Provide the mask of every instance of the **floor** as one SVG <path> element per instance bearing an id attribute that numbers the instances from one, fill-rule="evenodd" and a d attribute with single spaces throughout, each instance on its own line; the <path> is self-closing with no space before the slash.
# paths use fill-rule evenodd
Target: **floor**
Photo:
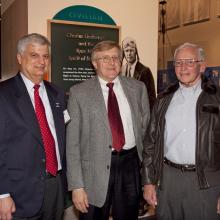
<path id="1" fill-rule="evenodd" d="M 77 211 L 74 210 L 72 206 L 67 209 L 65 211 L 63 220 L 78 220 Z M 148 210 L 150 211 L 143 216 L 138 218 L 141 220 L 156 220 L 155 216 L 153 214 L 153 210 Z M 110 216 L 109 220 L 113 220 Z"/>

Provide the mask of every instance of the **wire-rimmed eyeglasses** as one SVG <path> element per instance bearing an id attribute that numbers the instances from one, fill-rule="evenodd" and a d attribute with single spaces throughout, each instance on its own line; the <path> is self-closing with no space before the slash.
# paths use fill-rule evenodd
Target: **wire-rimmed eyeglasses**
<path id="1" fill-rule="evenodd" d="M 175 67 L 181 67 L 182 65 L 186 65 L 188 67 L 192 67 L 196 64 L 194 63 L 201 62 L 201 60 L 189 59 L 178 59 L 174 61 L 173 64 Z"/>
<path id="2" fill-rule="evenodd" d="M 109 63 L 112 62 L 117 63 L 121 62 L 121 57 L 117 56 L 111 56 L 113 57 L 109 56 L 102 56 L 104 57 L 97 58 L 97 60 L 101 60 L 105 63 Z"/>

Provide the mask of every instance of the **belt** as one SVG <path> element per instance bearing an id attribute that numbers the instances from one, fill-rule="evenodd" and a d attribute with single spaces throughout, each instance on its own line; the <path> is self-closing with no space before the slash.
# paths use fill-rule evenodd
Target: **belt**
<path id="1" fill-rule="evenodd" d="M 168 165 L 177 169 L 179 169 L 183 172 L 190 171 L 196 171 L 196 166 L 191 164 L 190 165 L 184 164 L 177 164 L 172 162 L 166 158 L 164 158 L 164 163 Z"/>
<path id="2" fill-rule="evenodd" d="M 54 176 L 51 174 L 47 172 L 46 173 L 46 179 L 54 178 L 58 175 L 61 174 L 62 170 L 58 170 L 60 171 L 57 171 L 57 175 L 55 176 Z"/>
<path id="3" fill-rule="evenodd" d="M 122 156 L 125 155 L 135 152 L 137 152 L 137 150 L 136 146 L 132 148 L 127 150 L 121 149 L 123 150 L 118 151 L 114 150 L 112 151 L 112 155 Z"/>

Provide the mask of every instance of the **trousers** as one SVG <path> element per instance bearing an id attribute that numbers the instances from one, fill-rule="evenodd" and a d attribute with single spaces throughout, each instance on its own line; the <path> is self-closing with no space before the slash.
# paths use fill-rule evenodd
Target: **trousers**
<path id="1" fill-rule="evenodd" d="M 200 189 L 198 184 L 197 175 L 195 171 L 187 171 L 183 172 L 179 169 L 172 167 L 168 165 L 164 164 L 163 173 L 163 178 L 161 187 L 157 189 L 158 205 L 156 209 L 157 220 L 219 220 L 220 218 L 217 214 L 217 201 L 220 194 L 220 186 L 215 186 L 208 189 Z"/>
<path id="2" fill-rule="evenodd" d="M 138 220 L 138 209 L 141 190 L 140 179 L 140 163 L 136 147 L 130 150 L 124 151 L 120 153 L 114 152 L 112 153 L 110 173 L 110 177 L 109 181 L 107 194 L 105 203 L 101 208 L 94 206 L 90 204 L 89 206 L 88 213 L 80 213 L 79 220 L 109 220 L 110 209 L 114 220 Z"/>

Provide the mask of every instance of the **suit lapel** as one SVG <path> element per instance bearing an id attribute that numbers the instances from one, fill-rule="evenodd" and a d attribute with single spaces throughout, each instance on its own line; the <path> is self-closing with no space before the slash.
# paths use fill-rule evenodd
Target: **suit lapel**
<path id="1" fill-rule="evenodd" d="M 41 145 L 43 145 L 39 127 L 38 122 L 36 118 L 36 114 L 35 113 L 34 108 L 27 90 L 25 85 L 19 73 L 15 78 L 16 86 L 15 84 L 14 90 L 18 108 L 19 108 L 21 115 L 23 119 L 28 130 L 29 131 L 35 136 Z"/>
<path id="2" fill-rule="evenodd" d="M 132 84 L 130 84 L 127 78 L 123 77 L 120 76 L 119 78 L 125 95 L 127 99 L 128 103 L 130 107 L 131 113 L 133 124 L 133 125 L 135 136 L 136 137 L 138 136 L 137 132 L 138 128 L 136 127 L 137 123 L 136 124 L 138 116 L 137 115 L 139 110 L 138 109 L 138 105 L 137 96 L 135 91 L 136 91 Z"/>
<path id="3" fill-rule="evenodd" d="M 95 76 L 94 79 L 94 84 L 91 85 L 91 91 L 93 91 L 94 103 L 98 112 L 100 115 L 100 121 L 103 121 L 105 125 L 108 130 L 109 133 L 110 131 L 110 130 L 108 118 L 107 112 L 103 95 L 101 86 L 99 80 L 97 76 Z"/>
<path id="4" fill-rule="evenodd" d="M 140 67 L 140 63 L 138 61 L 136 64 L 134 73 L 133 78 L 138 79 L 136 80 L 140 80 L 141 71 Z"/>

